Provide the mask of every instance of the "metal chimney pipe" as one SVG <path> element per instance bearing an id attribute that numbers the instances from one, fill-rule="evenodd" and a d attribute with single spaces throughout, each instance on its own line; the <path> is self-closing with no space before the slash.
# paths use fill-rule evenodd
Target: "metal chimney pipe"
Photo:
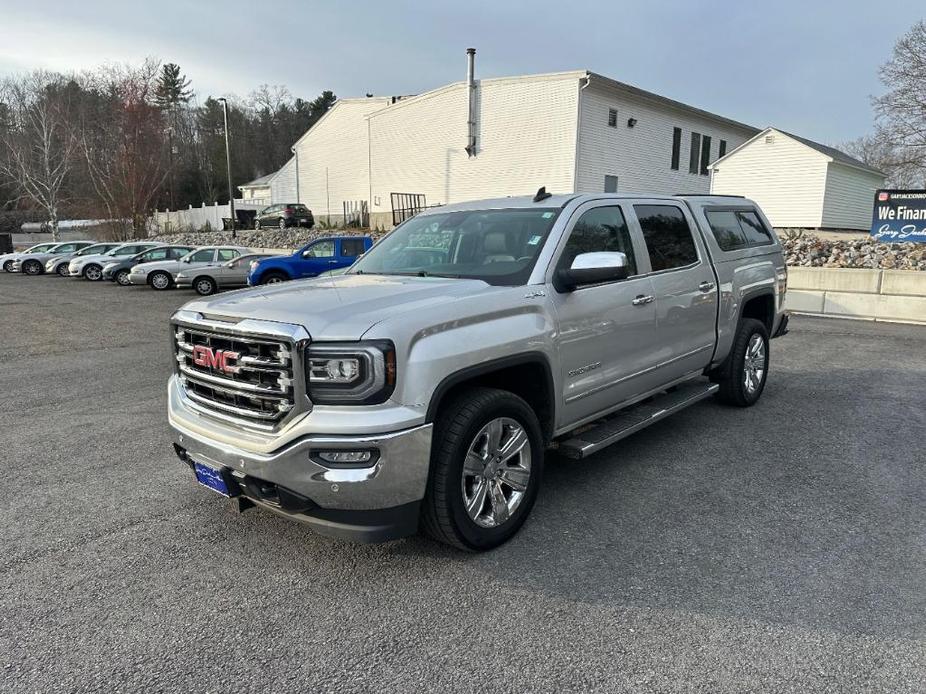
<path id="1" fill-rule="evenodd" d="M 476 87 L 474 71 L 475 69 L 475 48 L 469 48 L 466 50 L 467 56 L 467 82 L 468 104 L 468 117 L 467 124 L 468 128 L 467 145 L 464 149 L 470 157 L 475 156 L 476 152 Z"/>

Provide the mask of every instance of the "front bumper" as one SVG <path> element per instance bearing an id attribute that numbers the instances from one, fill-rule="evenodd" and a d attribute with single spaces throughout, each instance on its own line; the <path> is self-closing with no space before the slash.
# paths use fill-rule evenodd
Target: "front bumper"
<path id="1" fill-rule="evenodd" d="M 209 416 L 197 414 L 190 406 L 173 378 L 169 390 L 169 418 L 175 449 L 184 462 L 194 461 L 229 470 L 240 486 L 242 495 L 273 512 L 307 523 L 322 534 L 360 542 L 380 542 L 410 535 L 417 531 L 419 507 L 425 493 L 429 471 L 432 425 L 425 424 L 388 433 L 343 435 L 307 432 L 275 450 L 259 452 L 208 437 L 202 433 Z M 337 467 L 321 464 L 315 452 L 324 450 L 373 450 L 379 455 L 370 467 Z M 311 413 L 298 423 L 300 428 L 309 429 Z M 195 418 L 197 431 L 189 425 Z M 248 441 L 243 432 L 242 441 Z"/>

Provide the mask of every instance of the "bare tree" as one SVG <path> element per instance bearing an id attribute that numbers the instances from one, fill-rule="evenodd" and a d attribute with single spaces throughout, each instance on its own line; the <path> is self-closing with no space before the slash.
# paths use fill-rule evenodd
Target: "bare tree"
<path id="1" fill-rule="evenodd" d="M 891 59 L 880 68 L 880 77 L 887 89 L 886 93 L 874 99 L 874 104 L 878 118 L 877 129 L 874 141 L 880 147 L 888 146 L 890 152 L 890 160 L 896 163 L 885 166 L 891 174 L 891 166 L 903 172 L 903 179 L 911 177 L 926 184 L 926 21 L 921 20 L 896 42 Z"/>
<path id="2" fill-rule="evenodd" d="M 123 220 L 123 238 L 131 231 L 136 237 L 143 234 L 146 217 L 169 173 L 167 141 L 168 124 L 163 111 L 157 105 L 154 98 L 159 68 L 157 61 L 147 60 L 140 66 L 119 66 L 106 68 L 91 76 L 92 82 L 86 89 L 97 97 L 81 118 L 80 144 L 89 177 L 97 195 L 111 219 Z"/>
<path id="3" fill-rule="evenodd" d="M 6 127 L 1 131 L 0 174 L 44 211 L 54 240 L 59 240 L 58 226 L 60 213 L 66 201 L 66 186 L 77 157 L 78 146 L 70 127 L 70 99 L 74 89 L 62 76 L 40 71 L 20 77 L 9 78 L 0 83 L 0 102 L 6 103 Z"/>
<path id="4" fill-rule="evenodd" d="M 926 172 L 922 167 L 921 162 L 911 155 L 912 151 L 893 144 L 881 128 L 874 133 L 842 144 L 840 148 L 862 161 L 886 174 L 886 185 L 891 188 L 912 188 L 926 186 Z"/>

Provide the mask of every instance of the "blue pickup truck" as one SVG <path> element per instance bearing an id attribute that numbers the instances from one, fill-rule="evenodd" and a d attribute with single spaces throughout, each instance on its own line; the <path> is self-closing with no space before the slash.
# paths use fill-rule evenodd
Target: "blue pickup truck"
<path id="1" fill-rule="evenodd" d="M 266 258 L 252 264 L 248 277 L 248 285 L 253 286 L 316 276 L 326 271 L 349 267 L 358 257 L 369 249 L 374 244 L 370 236 L 340 236 L 316 239 L 289 256 L 277 256 Z"/>

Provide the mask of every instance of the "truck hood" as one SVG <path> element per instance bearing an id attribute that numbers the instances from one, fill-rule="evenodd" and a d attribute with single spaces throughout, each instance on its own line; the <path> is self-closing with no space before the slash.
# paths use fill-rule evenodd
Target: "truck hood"
<path id="1" fill-rule="evenodd" d="M 300 280 L 236 291 L 208 299 L 195 300 L 185 305 L 183 309 L 199 312 L 214 318 L 249 318 L 302 325 L 315 340 L 357 340 L 375 324 L 399 314 L 421 310 L 461 298 L 482 294 L 489 295 L 506 288 L 492 286 L 480 280 L 349 274 L 338 276 Z"/>

